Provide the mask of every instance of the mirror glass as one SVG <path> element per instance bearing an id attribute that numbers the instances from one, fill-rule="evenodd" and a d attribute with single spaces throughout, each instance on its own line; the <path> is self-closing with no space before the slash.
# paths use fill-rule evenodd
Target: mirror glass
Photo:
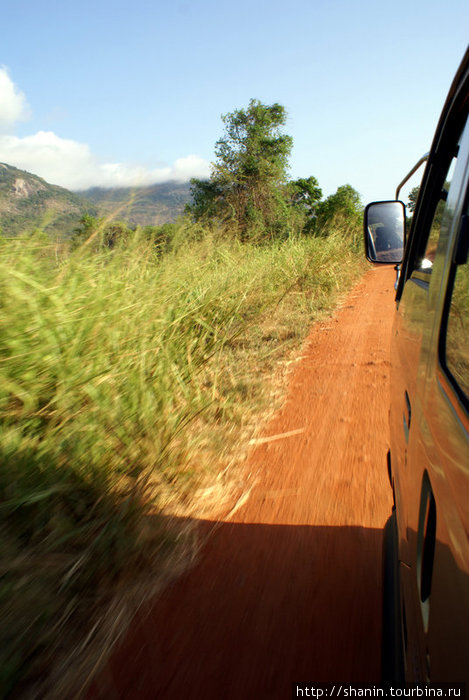
<path id="1" fill-rule="evenodd" d="M 405 208 L 403 203 L 399 201 L 388 201 L 384 202 L 375 202 L 367 206 L 365 212 L 365 239 L 367 258 L 373 262 L 390 263 L 400 263 L 403 257 L 405 224 Z"/>

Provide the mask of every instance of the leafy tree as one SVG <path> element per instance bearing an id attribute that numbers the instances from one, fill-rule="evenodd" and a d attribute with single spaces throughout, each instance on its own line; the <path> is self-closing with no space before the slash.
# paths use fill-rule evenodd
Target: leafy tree
<path id="1" fill-rule="evenodd" d="M 195 220 L 215 218 L 219 213 L 223 205 L 223 190 L 219 183 L 214 180 L 213 175 L 211 180 L 201 180 L 193 177 L 190 181 L 191 185 L 192 203 L 186 205 L 185 209 L 193 216 Z"/>
<path id="2" fill-rule="evenodd" d="M 287 192 L 292 206 L 303 219 L 302 227 L 304 232 L 308 232 L 312 230 L 316 217 L 316 209 L 322 197 L 322 191 L 315 177 L 311 176 L 308 178 L 300 178 L 294 181 L 290 181 L 287 186 Z"/>
<path id="3" fill-rule="evenodd" d="M 347 184 L 338 188 L 335 194 L 331 195 L 317 206 L 317 224 L 318 230 L 327 233 L 332 226 L 345 225 L 355 231 L 361 228 L 362 224 L 363 208 L 359 194 L 351 185 Z"/>
<path id="4" fill-rule="evenodd" d="M 419 186 L 415 186 L 409 193 L 408 198 L 408 208 L 410 212 L 414 212 L 415 210 L 418 197 L 420 188 Z"/>
<path id="5" fill-rule="evenodd" d="M 287 180 L 286 172 L 293 139 L 281 132 L 286 120 L 286 111 L 280 104 L 266 105 L 252 98 L 247 109 L 237 110 L 221 117 L 225 125 L 225 135 L 215 143 L 216 158 L 209 181 L 191 180 L 193 203 L 187 209 L 196 220 L 206 217 L 232 223 L 237 227 L 243 239 L 266 235 L 278 235 L 285 226 L 288 203 L 283 188 Z"/>
<path id="6" fill-rule="evenodd" d="M 289 183 L 288 187 L 292 203 L 305 211 L 310 216 L 312 216 L 318 204 L 322 197 L 322 191 L 316 178 L 312 176 L 308 178 L 300 178 Z"/>

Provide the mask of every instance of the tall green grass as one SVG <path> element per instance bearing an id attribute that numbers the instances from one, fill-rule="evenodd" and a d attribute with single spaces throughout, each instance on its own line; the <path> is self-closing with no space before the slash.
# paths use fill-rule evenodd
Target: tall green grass
<path id="1" fill-rule="evenodd" d="M 182 225 L 167 253 L 162 256 L 139 232 L 122 246 L 98 252 L 85 245 L 69 254 L 40 235 L 0 241 L 0 530 L 0 600 L 2 623 L 0 634 L 0 686 L 5 692 L 17 686 L 21 678 L 45 672 L 62 626 L 82 617 L 87 602 L 100 591 L 109 592 L 124 573 L 146 570 L 162 542 L 171 548 L 171 540 L 158 517 L 169 503 L 187 502 L 202 479 L 214 478 L 227 453 L 234 450 L 246 424 L 252 424 L 265 405 L 267 377 L 286 351 L 300 344 L 312 321 L 325 311 L 364 269 L 353 246 L 343 234 L 293 240 L 256 247 Z"/>

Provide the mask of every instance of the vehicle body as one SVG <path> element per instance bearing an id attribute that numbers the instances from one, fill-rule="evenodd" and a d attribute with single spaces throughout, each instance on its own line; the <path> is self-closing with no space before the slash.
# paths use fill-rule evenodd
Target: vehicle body
<path id="1" fill-rule="evenodd" d="M 394 495 L 395 509 L 385 529 L 385 555 L 383 661 L 383 680 L 398 682 L 469 682 L 469 260 L 469 49 L 456 75 L 443 110 L 429 155 L 409 233 L 405 236 L 402 212 L 404 205 L 396 201 L 373 203 L 365 209 L 365 245 L 368 259 L 374 262 L 401 264 L 396 285 L 396 313 L 392 332 L 391 362 L 390 447 L 388 468 Z M 401 239 L 406 239 L 402 262 L 397 245 L 382 254 L 376 249 L 376 232 L 384 229 L 386 216 L 393 218 Z"/>

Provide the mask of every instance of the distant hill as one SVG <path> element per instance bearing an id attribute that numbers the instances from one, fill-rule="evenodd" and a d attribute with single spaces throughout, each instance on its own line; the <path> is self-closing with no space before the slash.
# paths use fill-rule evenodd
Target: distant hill
<path id="1" fill-rule="evenodd" d="M 82 197 L 90 201 L 97 207 L 100 216 L 108 215 L 112 218 L 124 221 L 131 225 L 158 225 L 173 221 L 183 213 L 185 204 L 191 199 L 190 183 L 179 183 L 171 181 L 145 187 L 129 188 L 118 188 L 106 189 L 96 187 L 77 193 Z"/>
<path id="2" fill-rule="evenodd" d="M 132 188 L 115 188 L 109 189 L 96 187 L 83 191 L 73 193 L 64 188 L 50 184 L 40 177 L 4 163 L 0 163 L 0 230 L 3 236 L 13 236 L 40 228 L 52 235 L 69 237 L 77 227 L 82 216 L 86 213 L 92 216 L 104 216 L 123 221 L 130 225 L 158 225 L 173 221 L 183 213 L 185 204 L 191 199 L 189 183 L 167 182 L 146 187 Z"/>
<path id="3" fill-rule="evenodd" d="M 72 234 L 83 214 L 87 213 L 93 216 L 97 215 L 97 207 L 80 196 L 61 187 L 49 184 L 40 177 L 0 162 L 0 228 L 3 236 L 15 236 L 21 233 L 30 232 L 36 228 L 40 228 L 50 234 L 67 237 Z"/>

